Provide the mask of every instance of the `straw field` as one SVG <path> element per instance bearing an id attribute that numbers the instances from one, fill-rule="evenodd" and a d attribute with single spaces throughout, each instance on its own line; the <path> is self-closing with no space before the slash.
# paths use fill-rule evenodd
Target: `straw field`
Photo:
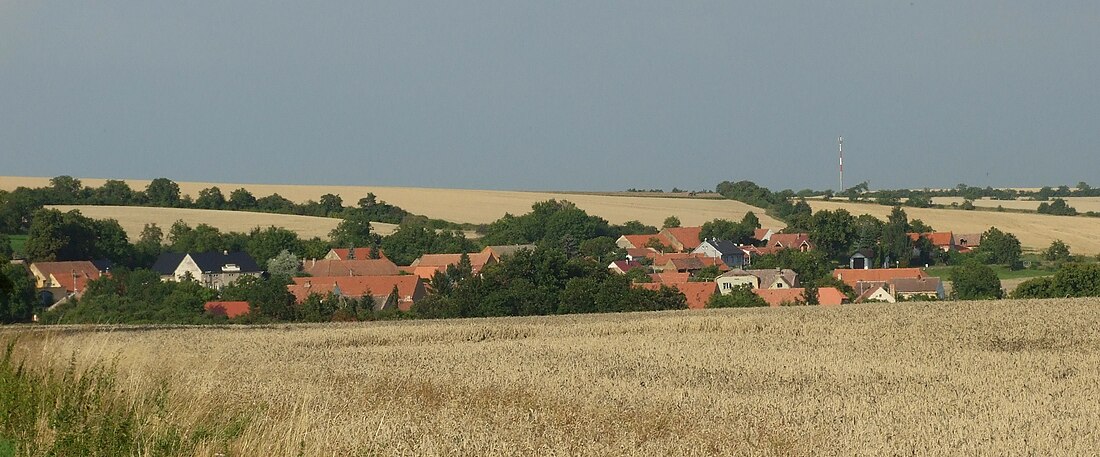
<path id="1" fill-rule="evenodd" d="M 1100 237 L 1095 236 L 1100 232 L 1100 218 L 1059 216 L 1021 213 L 1007 213 L 984 211 L 968 211 L 949 209 L 912 208 L 905 207 L 909 220 L 920 219 L 937 230 L 959 233 L 981 233 L 993 226 L 1003 231 L 1013 233 L 1021 242 L 1025 250 L 1037 251 L 1047 248 L 1053 240 L 1060 239 L 1068 244 L 1074 254 L 1094 255 L 1100 252 Z M 807 200 L 814 211 L 844 209 L 855 215 L 869 214 L 884 220 L 891 211 L 891 207 L 869 203 L 859 203 L 840 201 Z"/>
<path id="2" fill-rule="evenodd" d="M 253 327 L 114 330 L 21 328 L 0 329 L 0 340 L 22 333 L 16 352 L 38 366 L 45 364 L 86 366 L 97 361 L 113 361 L 125 393 L 161 388 L 170 393 L 158 416 L 181 424 L 184 437 L 210 409 L 256 411 L 241 432 L 225 444 L 200 442 L 196 455 L 389 455 L 1090 455 L 1100 446 L 1100 299 L 888 304 L 741 310 L 716 310 L 605 315 Z"/>
<path id="3" fill-rule="evenodd" d="M 78 210 L 85 216 L 96 219 L 112 218 L 117 220 L 132 240 L 138 239 L 145 224 L 154 223 L 167 233 L 172 224 L 179 219 L 193 227 L 201 223 L 209 224 L 223 232 L 233 231 L 246 233 L 256 227 L 265 228 L 269 226 L 283 227 L 296 233 L 305 240 L 315 236 L 327 239 L 330 231 L 338 225 L 340 219 L 330 218 L 266 213 L 194 209 L 147 207 L 76 205 L 56 205 L 50 207 L 61 211 Z M 396 225 L 375 222 L 371 225 L 378 234 L 387 235 L 395 230 Z"/>
<path id="4" fill-rule="evenodd" d="M 309 200 L 319 200 L 321 195 L 329 193 L 340 195 L 346 205 L 352 205 L 368 193 L 375 193 L 379 199 L 398 206 L 412 213 L 459 223 L 490 223 L 509 213 L 517 215 L 529 212 L 533 203 L 550 199 L 569 200 L 585 211 L 617 224 L 632 220 L 659 227 L 667 216 L 676 215 L 685 226 L 696 225 L 718 218 L 740 220 L 747 211 L 753 211 L 765 228 L 783 228 L 784 224 L 764 214 L 764 210 L 731 200 L 645 197 L 536 192 L 366 186 L 289 185 L 178 182 L 182 193 L 196 197 L 201 189 L 218 186 L 226 196 L 233 190 L 244 187 L 258 197 L 276 193 L 292 201 L 299 203 Z M 50 178 L 0 177 L 0 190 L 11 190 L 18 186 L 35 187 L 46 187 Z M 125 180 L 134 190 L 142 190 L 148 185 L 149 180 Z M 104 179 L 80 178 L 84 185 L 94 187 L 102 186 Z"/>
<path id="5" fill-rule="evenodd" d="M 984 198 L 972 201 L 975 207 L 992 208 L 996 208 L 1000 206 L 1006 209 L 1014 209 L 1035 211 L 1042 202 L 1034 200 L 996 200 Z M 1079 212 L 1083 213 L 1089 211 L 1100 212 L 1100 197 L 1067 197 L 1062 199 Z M 953 203 L 963 204 L 964 199 L 960 197 L 935 197 L 932 199 L 934 204 L 950 205 Z"/>

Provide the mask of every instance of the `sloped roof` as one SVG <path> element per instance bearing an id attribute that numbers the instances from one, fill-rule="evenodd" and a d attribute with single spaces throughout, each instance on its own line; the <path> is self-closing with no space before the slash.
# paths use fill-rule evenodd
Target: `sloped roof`
<path id="1" fill-rule="evenodd" d="M 770 229 L 764 228 L 755 229 L 753 235 L 754 239 L 762 241 L 766 241 L 769 237 L 769 233 L 774 232 Z"/>
<path id="2" fill-rule="evenodd" d="M 637 261 L 619 260 L 611 263 L 608 267 L 610 269 L 614 267 L 623 272 L 638 268 L 644 268 L 644 265 Z"/>
<path id="3" fill-rule="evenodd" d="M 634 285 L 638 287 L 650 290 L 659 290 L 661 286 L 670 286 L 675 288 L 685 295 L 689 309 L 701 309 L 705 308 L 707 303 L 712 296 L 718 293 L 717 283 L 712 282 L 685 282 L 681 283 L 639 283 Z"/>
<path id="4" fill-rule="evenodd" d="M 411 266 L 420 267 L 445 267 L 451 265 L 457 265 L 460 261 L 462 254 L 425 254 L 412 262 Z M 472 266 L 473 272 L 477 272 L 491 260 L 496 258 L 491 252 L 485 251 L 476 253 L 471 253 L 467 254 L 470 260 Z"/>
<path id="5" fill-rule="evenodd" d="M 200 253 L 187 253 L 203 273 L 221 273 L 227 265 L 234 265 L 238 268 L 240 273 L 258 273 L 263 271 L 251 256 L 244 252 L 204 252 Z M 173 273 L 176 268 L 172 268 Z"/>
<path id="6" fill-rule="evenodd" d="M 832 273 L 833 277 L 839 279 L 850 286 L 855 287 L 858 282 L 877 281 L 886 281 L 898 278 L 921 278 L 926 277 L 925 273 L 919 268 L 892 268 L 890 269 L 835 269 Z"/>
<path id="7" fill-rule="evenodd" d="M 664 233 L 684 245 L 684 250 L 693 250 L 701 243 L 701 227 L 687 227 L 667 228 L 663 229 L 661 233 Z"/>
<path id="8" fill-rule="evenodd" d="M 212 301 L 204 304 L 204 308 L 207 313 L 224 316 L 228 318 L 235 318 L 250 313 L 249 303 L 246 301 Z"/>
<path id="9" fill-rule="evenodd" d="M 913 242 L 917 241 L 922 236 L 929 239 L 934 246 L 941 247 L 947 247 L 954 246 L 954 237 L 952 232 L 937 232 L 915 233 L 911 232 L 907 234 Z"/>
<path id="10" fill-rule="evenodd" d="M 955 237 L 958 245 L 972 248 L 980 245 L 983 233 L 973 233 L 971 234 L 960 234 Z"/>
<path id="11" fill-rule="evenodd" d="M 634 258 L 655 258 L 658 254 L 655 250 L 648 248 L 626 248 L 626 254 Z"/>
<path id="12" fill-rule="evenodd" d="M 839 305 L 844 303 L 848 298 L 838 289 L 831 287 L 822 287 L 818 289 L 818 299 L 819 305 L 826 306 Z"/>
<path id="13" fill-rule="evenodd" d="M 649 275 L 653 280 L 656 283 L 672 284 L 677 283 L 689 282 L 690 278 L 690 273 L 668 272 L 664 272 L 660 273 L 654 273 Z"/>
<path id="14" fill-rule="evenodd" d="M 328 260 L 304 261 L 302 270 L 312 276 L 378 276 L 397 275 L 399 271 L 396 265 L 388 259 L 364 259 L 362 260 Z"/>
<path id="15" fill-rule="evenodd" d="M 751 291 L 761 297 L 769 306 L 776 307 L 783 305 L 784 303 L 793 304 L 799 302 L 804 302 L 804 288 L 792 288 L 788 289 L 754 289 Z"/>
<path id="16" fill-rule="evenodd" d="M 774 283 L 777 276 L 783 278 L 787 283 L 793 287 L 798 285 L 797 278 L 797 274 L 794 270 L 788 269 L 732 269 L 719 277 L 750 276 L 754 276 L 758 278 L 762 287 L 767 287 Z"/>
<path id="17" fill-rule="evenodd" d="M 882 290 L 888 294 L 889 294 L 889 291 L 885 289 L 885 284 L 878 283 L 871 287 L 868 288 L 855 299 L 854 303 L 862 303 L 866 301 L 879 290 Z"/>
<path id="18" fill-rule="evenodd" d="M 623 238 L 636 248 L 644 248 L 652 239 L 656 239 L 662 244 L 666 246 L 670 244 L 668 240 L 655 234 L 643 234 L 639 235 L 622 235 Z"/>
<path id="19" fill-rule="evenodd" d="M 700 243 L 701 244 L 705 243 L 714 247 L 717 251 L 723 255 L 744 255 L 744 250 L 743 250 L 733 242 L 726 240 L 715 240 L 706 240 Z"/>
<path id="20" fill-rule="evenodd" d="M 682 258 L 674 258 L 664 265 L 671 264 L 675 270 L 687 270 L 692 271 L 697 270 L 711 266 L 717 266 L 720 271 L 725 271 L 730 268 L 719 258 L 713 258 L 700 255 Z"/>
<path id="21" fill-rule="evenodd" d="M 356 247 L 352 248 L 334 248 L 330 250 L 330 254 L 335 255 L 338 260 L 344 260 L 369 259 L 370 257 L 371 247 Z M 385 255 L 383 251 L 379 249 L 378 254 L 380 259 L 388 259 Z M 350 259 L 350 255 L 354 250 L 354 259 Z"/>
<path id="22" fill-rule="evenodd" d="M 925 277 L 923 278 L 898 278 L 890 280 L 889 283 L 892 286 L 895 293 L 937 293 L 941 286 L 941 282 L 940 278 L 934 277 Z"/>
<path id="23" fill-rule="evenodd" d="M 59 262 L 36 262 L 31 264 L 32 268 L 37 270 L 47 277 L 51 276 L 55 279 L 59 286 L 70 292 L 76 292 L 85 290 L 87 286 L 88 281 L 100 278 L 101 274 L 100 270 L 90 261 L 63 261 Z"/>
<path id="24" fill-rule="evenodd" d="M 486 253 L 490 252 L 498 258 L 505 256 L 510 256 L 522 250 L 527 250 L 534 251 L 537 247 L 533 244 L 520 244 L 516 245 L 504 245 L 486 246 L 481 253 Z"/>
<path id="25" fill-rule="evenodd" d="M 805 233 L 798 233 L 780 234 L 773 234 L 768 241 L 768 247 L 779 247 L 793 249 L 800 247 L 804 243 L 812 249 L 814 247 L 809 238 L 809 235 Z"/>
<path id="26" fill-rule="evenodd" d="M 162 252 L 158 257 L 152 268 L 155 271 L 162 276 L 172 275 L 186 256 L 186 253 Z"/>
<path id="27" fill-rule="evenodd" d="M 325 294 L 339 290 L 340 296 L 359 298 L 368 294 L 377 299 L 383 299 L 389 296 L 395 285 L 398 290 L 399 299 L 398 308 L 404 311 L 410 309 L 417 292 L 417 288 L 423 288 L 423 281 L 420 277 L 413 275 L 394 275 L 390 276 L 316 277 L 303 277 L 293 278 L 294 284 L 288 285 L 288 289 L 299 303 L 305 301 L 311 293 Z"/>

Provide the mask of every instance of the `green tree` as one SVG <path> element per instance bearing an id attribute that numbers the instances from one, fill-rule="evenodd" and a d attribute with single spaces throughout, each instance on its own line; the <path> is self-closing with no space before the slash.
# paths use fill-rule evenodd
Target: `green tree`
<path id="1" fill-rule="evenodd" d="M 721 240 L 725 240 L 737 243 L 744 243 L 750 241 L 753 234 L 753 228 L 745 226 L 740 223 L 722 219 L 717 219 L 704 223 L 701 228 L 700 239 L 709 239 L 713 238 Z"/>
<path id="2" fill-rule="evenodd" d="M 12 259 L 14 255 L 14 251 L 12 246 L 10 237 L 6 234 L 0 233 L 0 264 L 6 264 Z"/>
<path id="3" fill-rule="evenodd" d="M 259 278 L 251 276 L 244 276 L 231 284 L 222 288 L 221 293 L 224 300 L 243 300 L 249 302 L 250 314 L 260 319 L 269 319 L 279 321 L 293 321 L 296 316 L 296 308 L 294 304 L 294 298 L 287 288 L 288 281 L 285 277 L 273 276 L 269 278 Z"/>
<path id="4" fill-rule="evenodd" d="M 1055 297 L 1054 277 L 1049 276 L 1030 279 L 1020 283 L 1012 293 L 1012 298 L 1017 299 L 1030 299 L 1053 298 Z"/>
<path id="5" fill-rule="evenodd" d="M 50 179 L 50 190 L 55 202 L 61 204 L 72 204 L 81 202 L 85 197 L 85 189 L 80 180 L 66 175 L 54 177 Z"/>
<path id="6" fill-rule="evenodd" d="M 911 240 L 908 234 L 909 228 L 908 220 L 905 211 L 900 208 L 895 206 L 892 210 L 885 225 L 882 230 L 882 238 L 881 242 L 883 251 L 892 261 L 897 262 L 903 266 L 907 266 L 912 253 L 912 245 Z"/>
<path id="7" fill-rule="evenodd" d="M 122 206 L 129 205 L 137 201 L 137 195 L 126 182 L 119 180 L 107 180 L 103 185 L 97 188 L 92 191 L 92 201 L 97 204 L 102 205 L 111 205 Z"/>
<path id="8" fill-rule="evenodd" d="M 244 188 L 238 188 L 230 193 L 228 205 L 231 209 L 238 210 L 247 210 L 256 209 L 257 201 L 253 194 Z"/>
<path id="9" fill-rule="evenodd" d="M 245 250 L 252 258 L 261 263 L 273 258 L 282 251 L 287 250 L 291 253 L 297 255 L 303 252 L 302 242 L 296 233 L 285 228 L 270 226 L 264 229 L 255 228 L 250 231 Z"/>
<path id="10" fill-rule="evenodd" d="M 1069 246 L 1061 240 L 1054 240 L 1047 249 L 1043 251 L 1043 258 L 1049 261 L 1065 261 L 1070 259 L 1071 255 Z"/>
<path id="11" fill-rule="evenodd" d="M 326 216 L 339 213 L 344 210 L 342 198 L 340 196 L 329 193 L 328 194 L 322 195 L 320 201 L 320 205 L 323 209 Z"/>
<path id="12" fill-rule="evenodd" d="M 36 261 L 55 261 L 108 259 L 118 262 L 127 263 L 132 255 L 125 232 L 115 219 L 95 220 L 85 217 L 75 210 L 65 213 L 51 209 L 35 212 L 24 250 L 29 260 Z"/>
<path id="13" fill-rule="evenodd" d="M 985 263 L 990 264 L 1002 264 L 1015 268 L 1019 268 L 1019 261 L 1022 254 L 1022 250 L 1020 242 L 1013 234 L 1001 231 L 995 227 L 992 227 L 982 235 L 980 246 L 975 250 L 976 256 Z"/>
<path id="14" fill-rule="evenodd" d="M 166 178 L 156 178 L 150 182 L 145 191 L 146 198 L 153 206 L 166 207 L 177 207 L 180 203 L 180 189 L 177 183 Z"/>
<path id="15" fill-rule="evenodd" d="M 1055 274 L 1051 288 L 1052 296 L 1059 297 L 1093 297 L 1100 296 L 1100 264 L 1090 263 L 1066 263 L 1061 266 Z M 983 246 L 985 242 L 983 237 Z"/>
<path id="16" fill-rule="evenodd" d="M 823 250 L 829 259 L 839 259 L 847 257 L 851 246 L 856 240 L 855 218 L 844 209 L 838 209 L 834 211 L 825 210 L 819 211 L 812 216 L 812 229 L 809 234 L 817 248 Z"/>
<path id="17" fill-rule="evenodd" d="M 679 218 L 675 216 L 668 216 L 664 221 L 661 228 L 677 228 L 681 226 L 681 222 Z"/>
<path id="18" fill-rule="evenodd" d="M 992 269 L 988 266 L 978 262 L 970 261 L 958 266 L 953 267 L 950 274 L 953 288 L 952 295 L 956 298 L 962 300 L 993 299 L 999 299 L 1003 297 L 1003 293 L 1000 280 Z"/>
<path id="19" fill-rule="evenodd" d="M 370 219 L 364 211 L 357 209 L 349 209 L 344 212 L 344 219 L 330 233 L 330 237 L 334 245 L 339 246 L 349 246 L 351 247 L 360 246 L 364 247 L 373 245 L 379 242 L 379 237 L 373 233 L 371 228 Z M 389 253 L 388 248 L 385 252 Z"/>
<path id="20" fill-rule="evenodd" d="M 288 250 L 284 249 L 278 254 L 267 261 L 267 271 L 273 276 L 278 276 L 286 278 L 290 278 L 295 276 L 301 268 L 301 262 L 299 258 Z"/>
<path id="21" fill-rule="evenodd" d="M 706 305 L 707 308 L 735 308 L 758 307 L 764 307 L 768 306 L 767 302 L 752 291 L 751 286 L 746 284 L 734 288 L 727 294 L 720 294 L 712 296 L 708 301 Z"/>
<path id="22" fill-rule="evenodd" d="M 217 186 L 212 187 L 201 190 L 198 197 L 195 201 L 195 206 L 199 208 L 219 210 L 225 208 L 227 204 L 227 202 L 222 192 Z"/>
<path id="23" fill-rule="evenodd" d="M 579 248 L 581 254 L 587 257 L 600 262 L 608 262 L 625 258 L 625 251 L 618 247 L 614 238 L 603 236 L 581 242 Z"/>

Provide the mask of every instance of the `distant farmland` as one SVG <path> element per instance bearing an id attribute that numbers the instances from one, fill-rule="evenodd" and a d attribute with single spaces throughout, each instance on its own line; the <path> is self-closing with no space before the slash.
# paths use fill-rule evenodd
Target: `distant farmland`
<path id="1" fill-rule="evenodd" d="M 331 193 L 342 196 L 345 205 L 353 205 L 369 192 L 376 194 L 378 198 L 415 214 L 461 223 L 490 223 L 508 213 L 517 215 L 529 212 L 533 203 L 551 199 L 568 200 L 590 213 L 604 218 L 614 224 L 636 219 L 648 225 L 660 226 L 666 217 L 676 215 L 684 225 L 698 225 L 717 218 L 740 220 L 746 212 L 753 211 L 765 228 L 783 228 L 784 224 L 766 215 L 763 209 L 753 207 L 733 200 L 624 196 L 536 192 L 365 186 L 284 185 L 178 182 L 182 193 L 196 197 L 201 189 L 218 186 L 226 196 L 234 189 L 244 187 L 258 197 L 276 193 L 295 202 L 320 199 L 321 194 Z M 0 189 L 9 190 L 19 186 L 36 187 L 47 187 L 49 178 L 0 177 Z M 134 190 L 142 190 L 148 185 L 149 180 L 126 180 Z M 97 187 L 103 184 L 104 179 L 80 178 L 84 185 Z"/>
<path id="2" fill-rule="evenodd" d="M 980 233 L 992 226 L 1017 235 L 1025 249 L 1036 251 L 1044 249 L 1055 239 L 1060 239 L 1070 245 L 1073 253 L 1092 255 L 1100 253 L 1100 218 L 1059 216 L 1021 213 L 1007 213 L 987 211 L 968 211 L 952 209 L 911 208 L 904 207 L 909 219 L 920 219 L 937 230 L 959 233 Z M 855 215 L 868 214 L 885 220 L 892 207 L 870 203 L 858 203 L 836 200 L 826 201 L 816 200 L 807 200 L 814 211 L 844 209 Z"/>

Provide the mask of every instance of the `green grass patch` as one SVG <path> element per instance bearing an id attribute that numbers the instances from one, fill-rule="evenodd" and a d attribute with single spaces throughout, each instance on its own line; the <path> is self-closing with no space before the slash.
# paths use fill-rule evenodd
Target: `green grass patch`
<path id="1" fill-rule="evenodd" d="M 8 235 L 10 239 L 11 243 L 10 243 L 13 250 L 16 254 L 22 254 L 25 252 L 24 249 L 28 236 L 26 235 Z M 4 456 L 0 452 L 0 457 Z"/>
<path id="2" fill-rule="evenodd" d="M 122 392 L 118 385 L 114 367 L 100 365 L 84 370 L 77 369 L 74 358 L 64 370 L 37 369 L 13 358 L 16 341 L 10 341 L 0 361 L 0 457 L 8 455 L 35 456 L 193 455 L 200 443 L 212 444 L 223 449 L 243 432 L 249 421 L 248 415 L 211 410 L 202 423 L 183 426 L 172 422 L 168 407 L 171 396 L 165 381 L 152 392 Z M 40 424 L 45 424 L 48 431 L 42 434 Z"/>

